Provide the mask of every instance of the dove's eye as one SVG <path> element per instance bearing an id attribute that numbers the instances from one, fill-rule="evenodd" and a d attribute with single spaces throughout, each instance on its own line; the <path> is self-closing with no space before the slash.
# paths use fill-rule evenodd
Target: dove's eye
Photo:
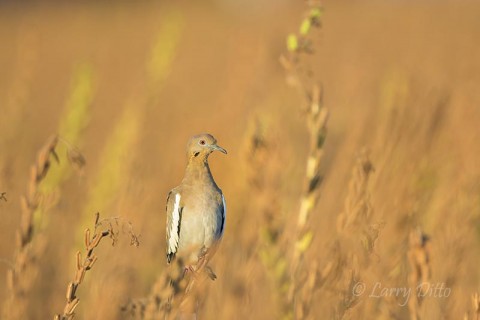
<path id="1" fill-rule="evenodd" d="M 206 144 L 205 140 L 200 140 L 199 143 L 201 145 L 205 145 Z"/>

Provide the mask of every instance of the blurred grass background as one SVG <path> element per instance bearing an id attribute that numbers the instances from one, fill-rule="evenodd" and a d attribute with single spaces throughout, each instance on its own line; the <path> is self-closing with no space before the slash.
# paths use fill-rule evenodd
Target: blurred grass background
<path id="1" fill-rule="evenodd" d="M 113 249 L 107 246 L 98 249 L 99 260 L 80 291 L 79 319 L 121 319 L 119 307 L 130 298 L 145 296 L 165 264 L 164 251 L 165 198 L 168 190 L 179 183 L 184 172 L 186 140 L 193 134 L 210 131 L 229 152 L 227 157 L 212 155 L 210 162 L 214 176 L 226 195 L 228 210 L 227 232 L 212 265 L 220 279 L 211 284 L 201 314 L 207 319 L 232 319 L 236 318 L 277 319 L 282 308 L 269 268 L 260 260 L 262 216 L 256 190 L 248 179 L 252 165 L 247 156 L 248 142 L 255 123 L 260 123 L 274 149 L 268 159 L 271 199 L 275 199 L 275 219 L 285 226 L 295 224 L 308 147 L 308 137 L 296 92 L 288 88 L 278 58 L 285 50 L 286 35 L 297 29 L 305 9 L 304 3 L 291 1 L 242 1 L 219 0 L 202 3 L 144 1 L 140 2 L 0 2 L 0 192 L 6 191 L 8 202 L 0 202 L 0 258 L 9 262 L 14 252 L 13 241 L 20 217 L 19 198 L 25 191 L 30 166 L 43 142 L 55 132 L 82 150 L 88 163 L 81 176 L 74 175 L 64 161 L 54 166 L 43 190 L 54 197 L 42 225 L 49 244 L 39 263 L 41 267 L 31 295 L 27 319 L 46 319 L 63 308 L 65 287 L 74 271 L 74 253 L 81 246 L 84 229 L 90 225 L 96 210 L 104 216 L 122 216 L 130 220 L 141 237 L 140 248 L 130 248 L 126 240 Z M 385 224 L 376 243 L 373 271 L 365 279 L 391 286 L 406 286 L 408 234 L 413 226 L 420 226 L 431 238 L 432 281 L 445 282 L 453 290 L 449 299 L 427 299 L 422 310 L 425 319 L 458 318 L 470 309 L 470 295 L 479 290 L 480 190 L 480 42 L 480 4 L 476 1 L 334 1 L 326 1 L 322 30 L 315 43 L 316 54 L 308 61 L 324 85 L 325 104 L 330 110 L 329 129 L 322 166 L 325 175 L 320 201 L 309 223 L 315 235 L 307 259 L 317 259 L 322 266 L 332 259 L 329 246 L 336 233 L 336 218 L 343 209 L 351 170 L 362 147 L 369 148 L 374 168 L 369 189 L 375 220 Z M 354 318 L 408 318 L 408 309 L 386 300 L 364 297 L 350 314 Z M 338 313 L 338 295 L 328 290 L 314 297 L 313 313 L 330 319 Z M 3 275 L 0 279 L 0 302 L 7 294 Z M 0 273 L 5 274 L 9 263 L 1 263 Z"/>

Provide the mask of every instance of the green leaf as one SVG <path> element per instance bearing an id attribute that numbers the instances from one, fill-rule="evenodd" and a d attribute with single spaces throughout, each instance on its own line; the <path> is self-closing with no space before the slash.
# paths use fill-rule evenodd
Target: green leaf
<path id="1" fill-rule="evenodd" d="M 298 42 L 297 38 L 295 34 L 289 34 L 287 38 L 287 47 L 288 51 L 293 52 L 297 50 L 298 48 Z"/>

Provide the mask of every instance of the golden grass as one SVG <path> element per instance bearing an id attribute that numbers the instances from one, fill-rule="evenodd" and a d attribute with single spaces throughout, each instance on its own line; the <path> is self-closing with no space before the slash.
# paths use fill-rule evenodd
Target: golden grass
<path id="1" fill-rule="evenodd" d="M 198 5 L 153 3 L 78 4 L 76 10 L 44 3 L 29 7 L 0 5 L 0 70 L 0 174 L 0 274 L 10 274 L 10 282 L 0 281 L 0 293 L 5 319 L 46 319 L 55 314 L 69 318 L 76 301 L 75 319 L 164 319 L 187 313 L 206 319 L 479 319 L 479 307 L 480 175 L 479 84 L 478 3 L 392 3 L 342 1 L 326 4 L 325 12 L 305 8 L 305 3 L 266 3 L 247 5 L 226 1 Z M 179 182 L 184 168 L 184 147 L 189 135 L 208 130 L 230 152 L 225 158 L 213 154 L 210 160 L 215 179 L 224 192 L 228 206 L 225 238 L 212 262 L 217 280 L 196 280 L 188 298 L 184 293 L 189 284 L 177 267 L 165 267 L 165 200 L 167 191 Z M 113 249 L 101 244 L 74 261 L 94 212 L 102 212 L 108 225 L 97 226 L 97 233 L 111 228 L 128 233 L 132 224 L 142 235 L 142 245 L 133 250 L 120 238 Z M 36 172 L 41 172 L 35 150 L 52 131 L 59 132 L 59 165 L 53 161 L 47 175 L 39 181 L 28 169 L 34 156 Z M 423 284 L 442 284 L 450 290 L 448 296 L 438 296 L 424 288 L 405 296 L 394 291 L 414 289 Z M 63 155 L 82 167 L 80 179 L 67 179 L 72 174 Z M 88 270 L 93 253 L 99 258 L 81 282 L 71 278 Z M 66 299 L 63 291 L 70 280 L 73 284 Z M 315 28 L 316 19 L 321 14 L 322 29 Z M 15 202 L 23 193 L 28 202 Z"/>
<path id="2" fill-rule="evenodd" d="M 39 152 L 35 164 L 31 166 L 29 179 L 26 193 L 21 199 L 21 203 L 22 213 L 20 226 L 16 233 L 15 254 L 12 268 L 8 270 L 7 277 L 9 295 L 3 306 L 3 316 L 8 319 L 24 319 L 28 301 L 29 292 L 37 276 L 38 270 L 38 260 L 45 248 L 45 239 L 40 239 L 34 226 L 34 215 L 41 205 L 41 199 L 38 190 L 40 185 L 48 173 L 53 159 L 59 161 L 55 149 L 58 142 L 57 136 L 51 136 Z"/>
<path id="3" fill-rule="evenodd" d="M 59 137 L 55 135 L 49 138 L 38 154 L 35 164 L 31 166 L 29 180 L 27 186 L 27 191 L 25 195 L 21 197 L 21 222 L 16 234 L 16 238 L 14 260 L 10 269 L 7 273 L 7 278 L 9 294 L 8 299 L 4 302 L 3 311 L 4 317 L 11 319 L 18 319 L 25 318 L 31 294 L 31 290 L 37 280 L 40 260 L 45 251 L 46 241 L 45 235 L 42 234 L 40 224 L 35 222 L 40 214 L 39 211 L 43 211 L 48 205 L 48 198 L 44 197 L 40 190 L 50 171 L 53 159 L 59 164 L 59 158 L 56 150 L 59 143 Z"/>
<path id="4" fill-rule="evenodd" d="M 409 300 L 410 319 L 419 319 L 419 309 L 423 300 L 422 298 L 427 292 L 431 277 L 430 264 L 429 240 L 427 235 L 423 234 L 421 230 L 417 229 L 411 231 L 409 238 L 409 244 L 410 248 L 408 252 L 408 257 L 410 269 L 409 280 L 408 278 L 409 284 L 412 290 L 420 289 L 420 295 L 416 296 L 411 296 Z"/>

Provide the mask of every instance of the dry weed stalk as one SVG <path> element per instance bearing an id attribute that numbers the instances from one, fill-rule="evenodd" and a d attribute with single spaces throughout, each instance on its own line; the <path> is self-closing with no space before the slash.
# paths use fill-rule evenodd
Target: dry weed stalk
<path id="1" fill-rule="evenodd" d="M 250 198 L 248 210 L 257 211 L 261 220 L 261 227 L 259 231 L 259 240 L 260 244 L 258 252 L 260 259 L 275 287 L 275 291 L 282 307 L 282 314 L 286 315 L 292 313 L 288 302 L 285 298 L 290 282 L 288 262 L 283 249 L 285 245 L 284 240 L 281 236 L 285 230 L 285 224 L 283 220 L 278 191 L 281 181 L 279 173 L 283 162 L 279 159 L 278 148 L 263 119 L 256 118 L 251 129 L 247 132 L 245 156 L 248 168 L 249 194 L 255 195 Z"/>
<path id="2" fill-rule="evenodd" d="M 0 200 L 5 200 L 3 201 L 7 202 L 6 193 L 7 192 L 1 192 L 0 195 Z"/>
<path id="3" fill-rule="evenodd" d="M 410 295 L 408 303 L 410 318 L 415 320 L 420 319 L 419 314 L 420 310 L 419 309 L 422 303 L 422 297 L 425 296 L 425 290 L 428 290 L 428 284 L 430 280 L 430 251 L 429 238 L 426 234 L 425 235 L 419 227 L 410 232 L 409 239 L 409 249 L 407 255 L 410 268 L 410 272 L 408 278 L 410 289 L 417 294 Z"/>
<path id="4" fill-rule="evenodd" d="M 260 234 L 261 245 L 259 249 L 259 254 L 262 262 L 274 282 L 281 304 L 281 313 L 284 319 L 289 319 L 294 316 L 288 295 L 291 283 L 289 263 L 284 251 L 286 239 L 281 237 L 286 227 L 280 215 L 281 210 L 278 200 L 278 187 L 281 182 L 278 172 L 282 169 L 278 167 L 284 162 L 278 160 L 277 147 L 272 138 L 266 133 L 263 125 L 260 121 L 256 121 L 254 130 L 248 137 L 247 161 L 250 167 L 249 181 L 255 195 L 254 208 L 262 213 L 263 219 Z M 307 318 L 310 306 L 313 301 L 314 293 L 325 281 L 334 267 L 333 263 L 327 263 L 320 272 L 317 261 L 313 261 L 306 266 L 307 270 L 301 274 L 297 280 L 300 299 L 297 300 L 295 317 L 301 319 Z"/>
<path id="5" fill-rule="evenodd" d="M 184 265 L 181 259 L 175 259 L 174 264 L 162 272 L 153 286 L 149 295 L 145 298 L 133 299 L 126 305 L 121 308 L 123 312 L 130 315 L 132 319 L 140 320 L 149 319 L 147 320 L 162 319 L 175 319 L 179 316 L 185 316 L 196 313 L 197 304 L 200 300 L 199 294 L 203 282 L 198 280 L 205 280 L 205 277 L 200 279 L 204 274 L 199 273 L 192 277 L 184 275 Z M 194 282 L 199 281 L 199 283 Z"/>
<path id="6" fill-rule="evenodd" d="M 349 184 L 348 193 L 346 198 L 343 212 L 338 215 L 337 222 L 337 227 L 339 235 L 337 240 L 339 253 L 343 265 L 340 273 L 341 297 L 336 310 L 336 317 L 342 319 L 353 307 L 359 303 L 359 296 L 355 294 L 355 286 L 362 275 L 367 272 L 370 264 L 369 257 L 373 252 L 375 243 L 380 231 L 381 225 L 372 223 L 372 216 L 373 210 L 370 201 L 370 196 L 368 190 L 370 178 L 373 171 L 373 166 L 369 158 L 367 150 L 362 150 L 356 161 Z"/>
<path id="7" fill-rule="evenodd" d="M 291 277 L 291 282 L 288 295 L 288 299 L 293 307 L 295 318 L 305 317 L 306 303 L 302 303 L 302 298 L 297 296 L 300 287 L 304 285 L 299 282 L 303 257 L 310 244 L 314 233 L 307 227 L 307 222 L 318 200 L 322 176 L 320 172 L 320 165 L 323 154 L 323 149 L 327 131 L 328 109 L 323 106 L 321 89 L 312 76 L 313 70 L 300 62 L 303 54 L 313 53 L 313 42 L 310 36 L 312 27 L 320 27 L 321 8 L 319 3 L 312 2 L 307 15 L 302 23 L 298 34 L 290 34 L 287 39 L 288 54 L 281 57 L 280 61 L 288 73 L 287 81 L 299 89 L 302 96 L 305 100 L 306 107 L 306 118 L 309 135 L 310 146 L 306 166 L 306 173 L 304 190 L 300 202 L 300 207 L 297 220 L 296 233 L 290 267 Z"/>
<path id="8" fill-rule="evenodd" d="M 480 297 L 478 293 L 479 292 L 477 292 L 473 294 L 471 298 L 472 304 L 471 320 L 479 320 L 480 318 Z M 464 320 L 468 320 L 468 315 L 466 315 Z"/>
<path id="9" fill-rule="evenodd" d="M 76 262 L 77 269 L 75 275 L 74 280 L 68 284 L 66 295 L 66 303 L 62 314 L 58 314 L 54 316 L 54 320 L 64 320 L 73 319 L 75 314 L 74 312 L 79 302 L 79 299 L 76 294 L 78 289 L 84 278 L 87 271 L 91 270 L 98 258 L 94 251 L 94 250 L 100 243 L 103 238 L 108 237 L 112 240 L 112 247 L 116 244 L 120 230 L 114 228 L 113 221 L 118 228 L 120 218 L 117 217 L 108 219 L 100 220 L 100 214 L 96 212 L 93 236 L 91 236 L 91 232 L 89 228 L 86 229 L 84 234 L 85 246 L 85 256 L 82 260 L 82 255 L 80 251 L 77 252 L 76 258 Z M 130 236 L 131 245 L 139 246 L 138 236 L 133 232 L 131 223 L 127 222 L 128 228 L 129 226 L 128 232 Z"/>
<path id="10" fill-rule="evenodd" d="M 304 272 L 296 280 L 298 298 L 295 302 L 295 318 L 311 318 L 310 310 L 315 292 L 324 287 L 329 291 L 340 293 L 340 299 L 335 295 L 338 304 L 335 309 L 335 318 L 341 319 L 345 317 L 349 311 L 360 302 L 354 291 L 360 277 L 366 272 L 369 265 L 369 256 L 372 252 L 382 224 L 375 224 L 371 222 L 372 212 L 368 190 L 369 180 L 373 167 L 368 157 L 368 153 L 364 151 L 360 154 L 354 167 L 349 190 L 345 203 L 345 209 L 338 217 L 339 231 L 339 236 L 330 248 L 329 259 L 323 265 L 321 269 L 317 267 L 317 262 L 313 261 L 308 267 L 308 272 Z"/>
<path id="11" fill-rule="evenodd" d="M 337 217 L 337 229 L 340 235 L 354 238 L 357 244 L 359 239 L 367 254 L 372 252 L 376 239 L 377 239 L 380 226 L 376 224 L 372 224 L 372 216 L 373 210 L 371 206 L 368 186 L 371 174 L 374 170 L 367 150 L 362 150 L 353 169 L 352 176 L 349 183 L 347 196 L 345 200 L 345 204 L 343 212 Z"/>
<path id="12" fill-rule="evenodd" d="M 35 221 L 42 207 L 45 207 L 47 201 L 43 198 L 40 190 L 50 170 L 52 159 L 59 163 L 59 158 L 56 151 L 59 141 L 67 144 L 67 155 L 72 148 L 64 141 L 56 135 L 49 137 L 49 138 L 43 147 L 39 151 L 35 164 L 31 166 L 29 179 L 25 195 L 21 197 L 21 217 L 20 226 L 16 234 L 16 243 L 15 256 L 12 269 L 7 272 L 7 286 L 9 290 L 9 295 L 4 305 L 4 316 L 9 319 L 17 319 L 24 318 L 28 302 L 28 294 L 36 278 L 37 270 L 37 260 L 43 252 L 45 245 L 45 240 L 38 232 L 38 225 Z M 84 160 L 80 152 L 75 149 L 78 155 L 74 158 L 68 157 L 71 163 L 76 163 L 80 157 Z"/>
<path id="13" fill-rule="evenodd" d="M 26 194 L 21 197 L 21 209 L 22 209 L 20 226 L 16 233 L 15 251 L 15 255 L 12 268 L 7 273 L 7 286 L 9 291 L 9 295 L 4 306 L 4 317 L 8 319 L 19 319 L 25 317 L 26 307 L 28 303 L 27 296 L 36 278 L 36 269 L 37 257 L 42 253 L 45 242 L 37 239 L 36 247 L 33 241 L 35 233 L 34 214 L 41 204 L 41 195 L 39 191 L 39 187 L 49 171 L 51 164 L 52 158 L 58 162 L 59 160 L 55 150 L 58 140 L 57 136 L 52 136 L 47 141 L 38 154 L 35 164 L 31 166 L 30 174 Z"/>
<path id="14" fill-rule="evenodd" d="M 466 312 L 463 318 L 463 320 L 479 320 L 480 318 L 480 298 L 478 292 L 477 292 L 473 294 L 472 293 L 471 299 L 472 305 L 472 309 L 470 312 Z"/>

